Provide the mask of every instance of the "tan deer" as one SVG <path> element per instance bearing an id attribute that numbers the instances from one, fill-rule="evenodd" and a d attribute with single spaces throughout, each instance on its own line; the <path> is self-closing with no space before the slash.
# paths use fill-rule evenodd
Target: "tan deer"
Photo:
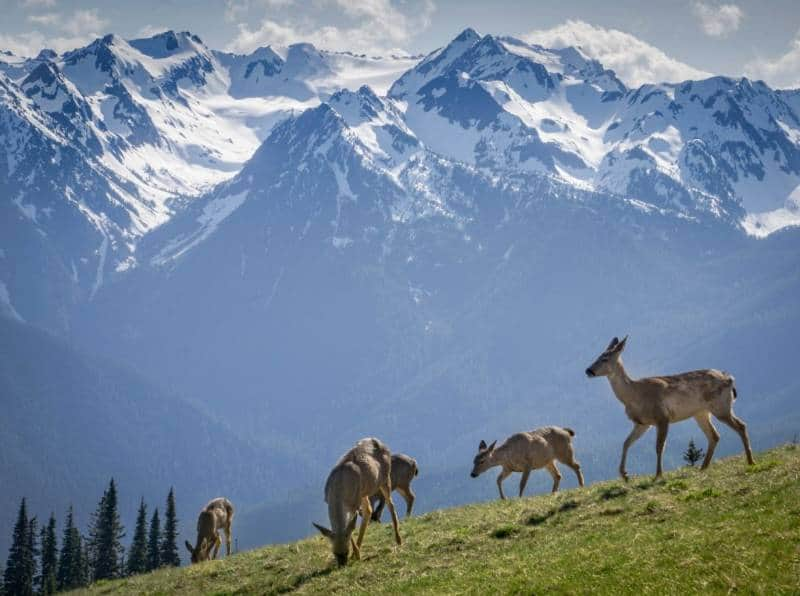
<path id="1" fill-rule="evenodd" d="M 500 446 L 495 448 L 496 441 L 489 445 L 481 440 L 478 452 L 474 459 L 471 477 L 476 478 L 485 471 L 496 466 L 503 466 L 497 478 L 497 484 L 501 500 L 506 498 L 501 484 L 513 472 L 522 472 L 519 488 L 519 496 L 522 496 L 531 471 L 545 466 L 553 479 L 552 493 L 557 492 L 561 479 L 561 475 L 554 461 L 560 461 L 574 470 L 580 486 L 584 486 L 584 481 L 579 462 L 574 457 L 572 438 L 575 434 L 572 429 L 549 426 L 530 431 L 517 433 L 509 437 Z"/>
<path id="2" fill-rule="evenodd" d="M 191 562 L 195 563 L 210 560 L 213 547 L 213 560 L 217 557 L 221 542 L 219 531 L 224 529 L 226 540 L 226 554 L 231 555 L 232 528 L 231 528 L 234 515 L 234 507 L 228 499 L 221 497 L 212 500 L 202 509 L 198 517 L 196 542 L 194 547 L 186 540 L 185 545 L 191 556 Z"/>
<path id="3" fill-rule="evenodd" d="M 391 514 L 396 543 L 402 545 L 397 514 L 391 496 L 391 452 L 380 440 L 373 438 L 366 438 L 361 440 L 351 449 L 341 457 L 329 474 L 325 487 L 325 500 L 328 506 L 331 529 L 313 523 L 319 532 L 330 540 L 335 558 L 340 566 L 347 564 L 351 545 L 354 559 L 359 559 L 362 542 L 372 514 L 370 497 L 376 493 L 380 493 L 387 503 Z M 357 540 L 352 539 L 352 535 L 357 522 L 359 510 L 363 517 Z"/>
<path id="4" fill-rule="evenodd" d="M 419 471 L 416 460 L 405 454 L 393 454 L 391 460 L 391 483 L 392 489 L 400 494 L 406 502 L 406 517 L 410 517 L 416 496 L 411 487 L 411 483 L 415 477 L 419 475 Z M 373 508 L 372 521 L 379 522 L 384 508 L 385 502 L 380 492 L 371 497 L 371 503 Z"/>
<path id="5" fill-rule="evenodd" d="M 734 415 L 732 407 L 737 395 L 734 378 L 730 374 L 712 369 L 691 371 L 676 375 L 631 379 L 626 372 L 621 357 L 627 341 L 627 335 L 621 342 L 615 337 L 599 357 L 585 371 L 588 377 L 607 376 L 615 396 L 624 404 L 626 415 L 634 424 L 634 428 L 624 442 L 619 470 L 623 479 L 627 480 L 626 459 L 628 450 L 652 425 L 657 428 L 656 451 L 657 455 L 656 478 L 662 476 L 662 458 L 668 432 L 669 424 L 693 417 L 708 439 L 708 446 L 701 470 L 707 468 L 711 461 L 720 436 L 710 419 L 711 414 L 738 433 L 742 441 L 748 463 L 754 463 L 745 423 Z"/>

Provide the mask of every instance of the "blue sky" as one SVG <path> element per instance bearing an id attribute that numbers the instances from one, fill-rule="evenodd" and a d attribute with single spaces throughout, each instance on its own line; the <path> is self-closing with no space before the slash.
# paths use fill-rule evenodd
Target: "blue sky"
<path id="1" fill-rule="evenodd" d="M 800 1 L 794 0 L 749 1 L 663 0 L 657 3 L 625 0 L 607 3 L 585 0 L 513 0 L 492 2 L 463 0 L 213 0 L 140 0 L 136 3 L 107 0 L 0 0 L 0 48 L 28 55 L 47 45 L 61 51 L 84 44 L 94 37 L 111 31 L 129 39 L 169 28 L 197 32 L 210 47 L 246 52 L 262 45 L 309 41 L 322 48 L 382 54 L 391 52 L 424 53 L 441 46 L 469 25 L 481 33 L 508 34 L 553 46 L 578 44 L 630 83 L 691 78 L 711 73 L 764 79 L 776 87 L 800 86 Z"/>

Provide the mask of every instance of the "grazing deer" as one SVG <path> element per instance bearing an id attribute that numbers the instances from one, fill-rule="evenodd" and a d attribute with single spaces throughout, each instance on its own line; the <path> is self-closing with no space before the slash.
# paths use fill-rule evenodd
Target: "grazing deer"
<path id="1" fill-rule="evenodd" d="M 313 524 L 321 534 L 329 539 L 338 564 L 342 566 L 347 563 L 351 544 L 354 558 L 360 560 L 360 551 L 364 536 L 372 514 L 370 497 L 376 493 L 380 493 L 387 503 L 391 514 L 396 543 L 402 544 L 397 515 L 391 497 L 391 452 L 380 440 L 373 438 L 366 438 L 361 440 L 351 449 L 341 457 L 329 474 L 325 487 L 325 500 L 328 506 L 331 530 L 315 523 Z M 359 510 L 363 517 L 357 540 L 353 540 L 352 534 L 356 526 Z"/>
<path id="2" fill-rule="evenodd" d="M 634 424 L 634 428 L 624 442 L 619 470 L 623 479 L 627 480 L 626 459 L 628 448 L 652 426 L 657 428 L 656 450 L 657 456 L 656 478 L 662 476 L 662 457 L 667 436 L 669 424 L 693 417 L 708 439 L 708 446 L 701 469 L 708 468 L 720 436 L 710 419 L 711 414 L 738 433 L 743 443 L 748 463 L 754 463 L 745 423 L 734 415 L 732 407 L 737 395 L 734 378 L 727 373 L 711 369 L 693 371 L 670 376 L 651 377 L 635 380 L 630 378 L 624 368 L 621 356 L 627 342 L 627 336 L 621 341 L 614 337 L 606 349 L 585 372 L 588 377 L 607 376 L 616 397 L 624 404 L 626 415 Z"/>
<path id="3" fill-rule="evenodd" d="M 419 473 L 418 467 L 416 461 L 412 458 L 403 454 L 393 454 L 391 458 L 391 487 L 403 497 L 407 505 L 406 514 L 406 518 L 411 515 L 412 510 L 415 499 L 415 495 L 411 488 L 411 482 Z M 377 493 L 370 498 L 373 509 L 372 521 L 379 522 L 381 517 L 385 502 L 381 494 Z"/>
<path id="4" fill-rule="evenodd" d="M 221 543 L 219 531 L 224 530 L 226 538 L 226 554 L 231 555 L 232 532 L 231 528 L 234 515 L 234 507 L 228 499 L 221 497 L 212 500 L 202 509 L 198 517 L 196 542 L 194 547 L 186 540 L 185 545 L 191 555 L 191 562 L 196 563 L 209 560 L 211 551 L 213 547 L 213 559 L 216 559 Z"/>
<path id="5" fill-rule="evenodd" d="M 490 468 L 497 466 L 503 466 L 497 480 L 497 484 L 501 499 L 505 499 L 502 483 L 512 472 L 522 472 L 519 488 L 519 496 L 522 496 L 531 471 L 545 466 L 553 478 L 552 493 L 557 492 L 562 477 L 555 463 L 558 460 L 574 470 L 581 487 L 585 485 L 579 462 L 574 457 L 572 438 L 575 434 L 572 429 L 549 426 L 530 431 L 517 433 L 509 437 L 499 447 L 495 448 L 496 441 L 487 446 L 484 440 L 480 442 L 478 453 L 475 457 L 471 477 L 475 478 Z"/>

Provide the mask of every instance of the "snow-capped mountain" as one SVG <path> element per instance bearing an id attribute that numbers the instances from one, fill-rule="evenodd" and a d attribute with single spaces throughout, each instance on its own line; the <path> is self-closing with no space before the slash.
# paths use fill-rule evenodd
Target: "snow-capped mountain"
<path id="1" fill-rule="evenodd" d="M 774 91 L 762 83 L 722 77 L 629 89 L 611 72 L 573 48 L 553 50 L 508 37 L 482 36 L 468 28 L 446 46 L 421 59 L 371 57 L 321 51 L 308 44 L 261 48 L 246 56 L 209 50 L 195 34 L 169 31 L 147 39 L 125 40 L 111 34 L 61 56 L 47 50 L 28 60 L 5 53 L 0 61 L 4 163 L 0 184 L 17 218 L 24 218 L 63 260 L 61 268 L 75 285 L 76 300 L 94 296 L 108 276 L 142 265 L 141 239 L 173 219 L 177 222 L 146 241 L 148 257 L 158 264 L 197 245 L 247 198 L 266 191 L 257 181 L 280 164 L 295 150 L 285 140 L 311 121 L 325 127 L 310 132 L 324 146 L 314 155 L 326 157 L 298 172 L 283 171 L 281 185 L 292 177 L 331 176 L 337 183 L 340 207 L 356 196 L 345 158 L 333 159 L 327 134 L 335 133 L 382 183 L 387 195 L 376 197 L 389 221 L 400 221 L 412 214 L 445 214 L 455 223 L 477 216 L 468 209 L 474 200 L 451 180 L 454 170 L 493 184 L 552 188 L 551 196 L 579 196 L 590 202 L 620 201 L 632 209 L 670 213 L 676 218 L 715 219 L 759 237 L 800 221 L 796 190 L 800 184 L 800 101 L 795 93 Z M 22 291 L 19 280 L 4 279 L 11 302 Z"/>
<path id="2" fill-rule="evenodd" d="M 0 173 L 0 187 L 9 209 L 6 224 L 23 220 L 61 259 L 76 300 L 94 296 L 107 275 L 124 271 L 137 264 L 136 247 L 142 236 L 170 219 L 174 212 L 172 201 L 178 197 L 197 196 L 236 174 L 278 121 L 316 105 L 340 88 L 368 83 L 385 90 L 396 76 L 416 62 L 411 58 L 376 58 L 318 51 L 307 43 L 283 48 L 262 48 L 247 56 L 209 50 L 195 34 L 168 32 L 150 38 L 127 41 L 111 34 L 61 56 L 47 50 L 28 60 L 4 53 L 0 60 L 0 103 L 3 148 Z M 2 278 L 11 300 L 26 293 L 20 276 Z M 9 259 L 24 259 L 13 246 L 5 246 Z"/>

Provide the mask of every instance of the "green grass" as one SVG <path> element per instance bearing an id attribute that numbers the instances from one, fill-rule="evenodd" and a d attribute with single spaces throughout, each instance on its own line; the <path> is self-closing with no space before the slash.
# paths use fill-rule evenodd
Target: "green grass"
<path id="1" fill-rule="evenodd" d="M 660 481 L 637 477 L 627 484 L 614 480 L 552 495 L 492 502 L 436 511 L 400 523 L 404 545 L 395 547 L 390 524 L 370 525 L 362 550 L 362 559 L 341 569 L 334 566 L 327 541 L 319 537 L 242 553 L 223 560 L 116 581 L 96 583 L 87 592 L 93 594 L 152 594 L 387 593 L 536 593 L 632 593 L 657 594 L 718 593 L 800 594 L 800 448 L 785 446 L 757 455 L 757 465 L 748 469 L 741 456 L 715 462 L 707 472 L 686 468 L 669 473 Z"/>

